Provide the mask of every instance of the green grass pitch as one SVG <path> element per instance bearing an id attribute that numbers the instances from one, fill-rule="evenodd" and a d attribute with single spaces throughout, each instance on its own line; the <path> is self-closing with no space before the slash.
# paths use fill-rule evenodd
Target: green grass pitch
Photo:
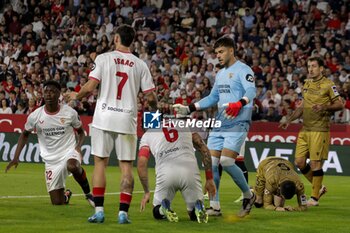
<path id="1" fill-rule="evenodd" d="M 120 175 L 118 167 L 107 167 L 107 187 L 105 201 L 105 224 L 89 224 L 87 219 L 94 211 L 83 197 L 81 190 L 72 177 L 68 178 L 67 185 L 73 192 L 70 204 L 66 206 L 52 206 L 46 191 L 44 176 L 44 164 L 35 164 L 21 163 L 16 170 L 12 169 L 9 173 L 3 173 L 7 163 L 1 162 L 0 167 L 0 232 L 12 233 L 23 232 L 67 232 L 71 233 L 76 232 L 152 232 L 156 233 L 187 232 L 227 232 L 260 233 L 266 232 L 273 233 L 277 232 L 286 233 L 290 232 L 305 233 L 349 233 L 350 213 L 350 177 L 338 176 L 325 176 L 324 183 L 328 189 L 328 193 L 321 199 L 319 207 L 310 208 L 305 212 L 276 212 L 253 208 L 250 215 L 242 220 L 234 216 L 240 208 L 240 203 L 232 202 L 239 197 L 240 193 L 227 174 L 223 175 L 220 189 L 221 205 L 223 213 L 222 217 L 211 217 L 208 224 L 200 224 L 190 221 L 186 212 L 186 208 L 181 196 L 177 194 L 172 206 L 179 216 L 180 220 L 178 223 L 170 223 L 166 221 L 157 221 L 153 219 L 151 202 L 143 213 L 139 213 L 139 205 L 143 192 L 135 169 L 135 191 L 129 213 L 132 223 L 128 225 L 118 225 L 117 220 L 119 197 L 119 179 Z M 154 188 L 154 170 L 150 169 L 150 185 Z M 90 179 L 92 174 L 93 166 L 84 166 Z M 255 173 L 251 172 L 249 176 L 251 186 L 255 181 Z M 310 194 L 311 185 L 304 180 L 307 194 Z M 296 199 L 287 202 L 287 204 L 296 206 Z"/>

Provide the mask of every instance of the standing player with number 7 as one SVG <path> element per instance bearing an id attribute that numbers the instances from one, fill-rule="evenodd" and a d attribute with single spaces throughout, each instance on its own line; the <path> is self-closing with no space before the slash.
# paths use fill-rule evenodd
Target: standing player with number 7
<path id="1" fill-rule="evenodd" d="M 155 109 L 157 105 L 157 101 L 156 96 L 153 91 L 155 88 L 151 74 L 147 66 L 143 61 L 132 54 L 130 48 L 135 36 L 135 30 L 131 27 L 127 25 L 121 25 L 117 30 L 114 39 L 116 51 L 101 54 L 96 57 L 94 66 L 89 75 L 89 80 L 82 88 L 79 93 L 71 93 L 67 96 L 68 100 L 75 99 L 80 100 L 94 90 L 99 84 L 99 91 L 91 128 L 91 138 L 92 154 L 94 155 L 93 192 L 96 207 L 95 214 L 87 220 L 92 223 L 102 223 L 104 220 L 104 210 L 103 206 L 106 183 L 105 170 L 108 163 L 111 150 L 115 147 L 121 172 L 120 201 L 118 219 L 119 224 L 131 223 L 128 216 L 128 210 L 131 202 L 134 183 L 132 169 L 136 154 L 136 150 L 137 138 L 136 134 L 137 114 L 137 95 L 140 89 L 146 94 L 150 106 Z"/>

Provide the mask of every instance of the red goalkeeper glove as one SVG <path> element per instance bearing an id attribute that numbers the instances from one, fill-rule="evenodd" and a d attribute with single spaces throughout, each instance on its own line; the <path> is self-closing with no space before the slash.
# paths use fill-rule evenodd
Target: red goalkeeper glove
<path id="1" fill-rule="evenodd" d="M 246 100 L 241 100 L 233 103 L 228 103 L 228 106 L 225 111 L 225 117 L 229 119 L 232 119 L 236 117 L 239 113 L 244 104 L 242 102 Z"/>

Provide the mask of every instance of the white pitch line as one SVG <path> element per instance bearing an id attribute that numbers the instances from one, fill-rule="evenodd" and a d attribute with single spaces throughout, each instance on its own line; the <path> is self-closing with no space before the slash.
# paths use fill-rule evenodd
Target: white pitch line
<path id="1" fill-rule="evenodd" d="M 22 199 L 39 198 L 48 198 L 51 196 L 47 195 L 28 195 L 24 196 L 0 196 L 0 199 Z M 105 195 L 118 195 L 121 193 L 119 192 L 115 192 L 111 193 L 105 193 Z M 135 191 L 132 193 L 137 194 L 142 194 L 145 192 L 143 191 Z M 74 194 L 71 196 L 85 196 L 85 194 Z M 152 192 L 154 192 L 154 190 L 149 191 Z"/>

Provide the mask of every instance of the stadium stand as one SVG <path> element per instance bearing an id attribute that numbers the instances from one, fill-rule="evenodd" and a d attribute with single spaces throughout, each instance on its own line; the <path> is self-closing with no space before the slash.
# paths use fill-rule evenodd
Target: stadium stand
<path id="1" fill-rule="evenodd" d="M 137 31 L 137 37 L 133 46 L 133 53 L 145 61 L 149 67 L 153 76 L 159 101 L 159 108 L 171 115 L 173 103 L 189 104 L 193 101 L 208 95 L 215 79 L 215 73 L 219 68 L 212 46 L 214 41 L 222 35 L 232 36 L 237 43 L 237 56 L 251 66 L 255 73 L 256 84 L 258 89 L 254 107 L 253 121 L 283 121 L 300 103 L 302 85 L 307 76 L 306 61 L 309 56 L 322 56 L 326 63 L 326 75 L 335 82 L 347 108 L 334 114 L 334 123 L 349 123 L 350 113 L 350 20 L 350 1 L 273 0 L 247 1 L 236 0 L 228 1 L 181 0 L 177 1 L 159 0 L 94 0 L 90 1 L 82 0 L 12 0 L 0 2 L 0 113 L 28 114 L 43 104 L 42 85 L 44 81 L 52 79 L 60 82 L 62 86 L 62 94 L 70 91 L 78 91 L 87 79 L 94 60 L 97 55 L 114 49 L 113 38 L 116 28 L 123 23 L 132 25 Z M 67 102 L 82 115 L 93 115 L 97 91 L 80 102 Z M 138 108 L 140 112 L 147 110 L 148 106 L 140 92 Z M 196 117 L 206 118 L 213 116 L 214 109 L 210 109 Z"/>

